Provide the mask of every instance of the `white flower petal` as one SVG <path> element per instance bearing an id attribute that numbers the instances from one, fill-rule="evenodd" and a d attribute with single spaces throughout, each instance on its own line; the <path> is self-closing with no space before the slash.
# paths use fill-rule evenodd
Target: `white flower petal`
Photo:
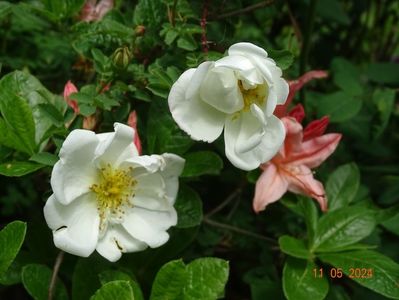
<path id="1" fill-rule="evenodd" d="M 184 97 L 191 82 L 195 69 L 189 69 L 181 75 L 172 87 L 168 99 L 169 107 L 173 117 L 179 127 L 191 136 L 194 140 L 202 140 L 208 142 L 212 142 L 218 138 L 222 132 L 225 118 L 225 114 L 215 109 L 209 105 L 201 101 L 198 93 L 189 98 Z"/>
<path id="2" fill-rule="evenodd" d="M 219 111 L 229 114 L 233 113 L 242 109 L 244 106 L 243 98 L 238 86 L 238 80 L 233 69 L 222 67 L 217 68 L 214 68 L 209 71 L 203 81 L 200 90 L 200 96 L 201 100 L 207 103 Z"/>
<path id="3" fill-rule="evenodd" d="M 202 62 L 204 63 L 200 64 L 193 74 L 190 83 L 187 87 L 185 94 L 185 98 L 188 99 L 195 97 L 195 95 L 199 93 L 199 89 L 203 80 L 205 77 L 208 71 L 215 64 L 212 62 Z"/>
<path id="4" fill-rule="evenodd" d="M 251 43 L 245 42 L 241 42 L 233 45 L 229 48 L 228 53 L 230 55 L 248 55 L 246 54 L 252 55 L 256 55 L 265 58 L 268 56 L 267 52 L 263 49 Z"/>
<path id="5" fill-rule="evenodd" d="M 177 214 L 174 208 L 167 212 L 154 211 L 148 210 L 142 208 L 134 207 L 129 212 L 122 225 L 128 232 L 131 235 L 137 239 L 148 244 L 152 248 L 159 247 L 168 241 L 169 235 L 166 231 L 168 228 L 177 224 Z"/>
<path id="6" fill-rule="evenodd" d="M 134 188 L 134 196 L 132 199 L 133 206 L 147 209 L 151 210 L 166 211 L 170 210 L 171 206 L 168 201 L 166 194 L 166 190 L 165 183 L 161 174 L 159 173 L 152 173 L 154 174 L 146 173 L 148 174 L 143 174 L 135 178 L 137 182 L 136 186 Z"/>
<path id="7" fill-rule="evenodd" d="M 133 139 L 135 132 L 133 128 L 129 126 L 119 123 L 115 123 L 114 125 L 115 133 L 105 136 L 105 140 L 101 142 L 95 151 L 96 159 L 99 165 L 106 164 L 115 165 L 117 166 L 123 161 L 130 157 L 139 155 L 136 148 L 133 143 Z"/>
<path id="8" fill-rule="evenodd" d="M 178 176 L 180 176 L 183 171 L 185 160 L 177 155 L 168 153 L 164 153 L 162 156 L 165 162 L 165 167 L 161 171 L 165 184 L 166 194 L 170 205 L 173 205 L 176 199 L 177 194 L 179 185 L 178 180 Z"/>
<path id="9" fill-rule="evenodd" d="M 266 126 L 259 121 L 251 112 L 247 112 L 237 119 L 231 119 L 226 122 L 225 129 L 225 147 L 226 155 L 232 164 L 241 169 L 249 171 L 255 169 L 261 164 L 269 160 L 277 153 L 283 142 L 285 137 L 285 132 L 283 123 L 277 118 L 274 116 L 268 117 Z M 252 148 L 248 146 L 253 146 Z"/>
<path id="10" fill-rule="evenodd" d="M 284 104 L 288 96 L 289 92 L 289 87 L 288 83 L 282 78 L 280 77 L 274 79 L 274 84 L 273 88 L 276 94 L 277 98 L 277 104 L 281 104 L 280 105 Z"/>
<path id="11" fill-rule="evenodd" d="M 44 210 L 44 214 L 47 224 L 53 231 L 54 243 L 59 249 L 72 254 L 85 257 L 89 256 L 95 249 L 97 244 L 99 232 L 99 225 L 100 219 L 97 210 L 96 202 L 91 193 L 80 197 L 68 205 L 64 205 L 58 202 L 55 195 L 50 196 L 45 205 Z"/>
<path id="12" fill-rule="evenodd" d="M 274 89 L 270 87 L 266 103 L 266 112 L 265 110 L 266 116 L 272 116 L 277 104 L 277 96 Z"/>
<path id="13" fill-rule="evenodd" d="M 242 80 L 245 88 L 248 83 L 253 87 L 258 84 L 263 84 L 264 80 L 258 71 L 256 67 L 251 61 L 251 60 L 243 56 L 240 55 L 228 56 L 222 58 L 215 62 L 215 67 L 222 67 L 231 69 L 237 72 L 234 74 L 237 80 Z"/>
<path id="14" fill-rule="evenodd" d="M 99 141 L 94 132 L 78 129 L 71 132 L 65 140 L 59 153 L 60 159 L 54 166 L 51 177 L 51 183 L 52 189 L 58 201 L 66 205 L 78 197 L 90 191 L 89 188 L 94 182 L 96 175 L 96 169 L 93 163 L 94 153 Z"/>
<path id="15" fill-rule="evenodd" d="M 127 253 L 141 251 L 147 248 L 147 244 L 144 243 L 134 238 L 130 235 L 127 232 L 120 224 L 109 225 L 105 234 L 99 241 L 96 250 L 98 253 L 110 261 L 114 262 L 120 259 L 122 253 Z"/>

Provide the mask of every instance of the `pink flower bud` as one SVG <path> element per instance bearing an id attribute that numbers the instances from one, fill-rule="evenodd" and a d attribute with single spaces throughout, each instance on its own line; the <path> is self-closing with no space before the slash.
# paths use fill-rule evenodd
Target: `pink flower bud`
<path id="1" fill-rule="evenodd" d="M 74 84 L 69 80 L 66 84 L 64 88 L 64 92 L 63 93 L 64 99 L 70 107 L 74 110 L 75 114 L 79 114 L 79 108 L 78 104 L 76 100 L 70 98 L 70 95 L 74 93 L 78 92 L 78 90 Z"/>
<path id="2" fill-rule="evenodd" d="M 128 125 L 135 129 L 135 134 L 133 140 L 134 143 L 138 151 L 139 155 L 143 154 L 142 153 L 142 149 L 141 142 L 138 132 L 137 127 L 137 116 L 136 111 L 132 111 L 129 115 L 127 123 L 128 123 Z"/>

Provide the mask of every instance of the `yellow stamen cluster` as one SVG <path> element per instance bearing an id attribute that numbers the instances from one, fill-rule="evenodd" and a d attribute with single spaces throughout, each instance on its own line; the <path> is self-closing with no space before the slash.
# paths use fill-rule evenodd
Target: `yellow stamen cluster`
<path id="1" fill-rule="evenodd" d="M 268 91 L 268 88 L 266 83 L 258 85 L 254 88 L 252 89 L 246 89 L 244 88 L 241 80 L 238 81 L 238 86 L 243 97 L 244 105 L 243 109 L 241 111 L 245 112 L 250 110 L 251 103 L 252 104 L 256 104 L 259 106 L 263 106 L 264 103 L 266 99 Z"/>
<path id="2" fill-rule="evenodd" d="M 99 170 L 98 184 L 93 184 L 89 189 L 96 194 L 97 206 L 101 221 L 100 228 L 101 230 L 106 224 L 106 218 L 108 214 L 115 216 L 120 216 L 124 214 L 123 208 L 126 206 L 132 206 L 131 199 L 134 195 L 134 187 L 137 182 L 131 175 L 131 169 L 126 170 L 114 169 L 108 164 Z"/>

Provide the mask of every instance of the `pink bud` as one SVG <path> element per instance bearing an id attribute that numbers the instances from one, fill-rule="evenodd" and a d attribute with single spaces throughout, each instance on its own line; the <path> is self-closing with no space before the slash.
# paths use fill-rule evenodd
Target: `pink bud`
<path id="1" fill-rule="evenodd" d="M 295 118 L 298 122 L 299 123 L 301 123 L 305 116 L 305 112 L 303 106 L 300 104 L 298 104 L 292 109 L 291 110 L 288 114 L 288 116 Z"/>
<path id="2" fill-rule="evenodd" d="M 143 154 L 142 153 L 142 149 L 141 142 L 138 132 L 137 127 L 137 116 L 136 111 L 132 111 L 129 115 L 127 123 L 128 123 L 128 125 L 135 129 L 135 133 L 134 136 L 133 141 L 138 151 L 139 155 Z"/>
<path id="3" fill-rule="evenodd" d="M 70 98 L 70 95 L 74 93 L 78 92 L 78 90 L 74 84 L 69 80 L 65 85 L 63 95 L 64 95 L 64 99 L 70 107 L 74 110 L 75 114 L 79 114 L 79 108 L 78 104 L 76 100 Z"/>
<path id="4" fill-rule="evenodd" d="M 329 116 L 325 116 L 318 120 L 315 120 L 309 123 L 304 130 L 303 142 L 319 136 L 323 135 L 329 123 Z"/>

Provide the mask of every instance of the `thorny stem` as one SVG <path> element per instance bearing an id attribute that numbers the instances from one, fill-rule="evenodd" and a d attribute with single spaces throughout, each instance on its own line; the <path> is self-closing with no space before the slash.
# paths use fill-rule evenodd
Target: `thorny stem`
<path id="1" fill-rule="evenodd" d="M 268 1 L 263 1 L 246 7 L 241 9 L 230 12 L 216 16 L 212 19 L 217 20 L 218 20 L 231 17 L 234 16 L 247 13 L 262 7 L 268 6 L 274 3 L 274 0 L 266 0 Z"/>
<path id="2" fill-rule="evenodd" d="M 208 43 L 206 33 L 207 18 L 208 12 L 208 0 L 204 0 L 203 5 L 203 11 L 201 20 L 200 24 L 201 24 L 202 32 L 201 41 L 202 49 L 207 59 L 208 49 Z"/>
<path id="3" fill-rule="evenodd" d="M 60 251 L 56 258 L 55 265 L 54 263 L 53 271 L 49 287 L 48 292 L 48 300 L 52 300 L 53 298 L 55 288 L 57 277 L 57 275 L 64 257 L 64 252 L 62 251 Z"/>
<path id="4" fill-rule="evenodd" d="M 266 241 L 270 243 L 277 244 L 276 240 L 273 239 L 259 234 L 257 234 L 247 230 L 227 224 L 218 222 L 210 219 L 206 217 L 204 217 L 203 222 L 211 226 L 212 226 L 231 231 L 244 235 L 258 239 Z"/>

